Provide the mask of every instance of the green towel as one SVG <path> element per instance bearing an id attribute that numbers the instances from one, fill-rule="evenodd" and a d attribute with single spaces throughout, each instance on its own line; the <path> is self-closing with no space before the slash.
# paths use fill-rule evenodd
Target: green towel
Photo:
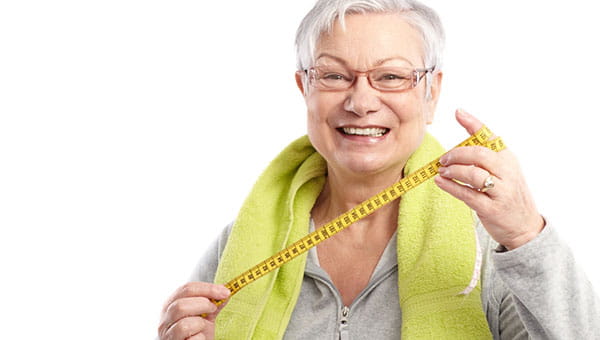
<path id="1" fill-rule="evenodd" d="M 402 339 L 486 339 L 491 337 L 481 305 L 479 284 L 467 295 L 458 295 L 471 281 L 475 266 L 477 247 L 471 212 L 467 206 L 442 191 L 430 180 L 402 196 L 398 221 L 398 285 L 402 315 Z M 242 207 L 232 229 L 215 277 L 215 282 L 224 283 L 306 235 L 308 231 L 311 210 L 325 183 L 327 165 L 305 136 L 291 143 L 267 168 L 259 178 Z M 305 268 L 306 253 L 239 291 L 219 314 L 216 323 L 216 339 L 255 339 L 266 340 L 282 338 L 299 295 Z M 427 133 L 421 145 L 410 158 L 404 170 L 407 174 L 441 155 L 444 149 Z"/>

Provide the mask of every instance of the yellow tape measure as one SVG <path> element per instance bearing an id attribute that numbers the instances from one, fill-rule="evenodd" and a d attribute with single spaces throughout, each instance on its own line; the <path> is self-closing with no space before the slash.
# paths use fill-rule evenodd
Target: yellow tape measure
<path id="1" fill-rule="evenodd" d="M 436 175 L 441 165 L 438 158 L 405 177 L 379 193 L 368 199 L 302 238 L 281 251 L 254 266 L 225 284 L 231 292 L 230 297 L 247 285 L 266 275 L 290 261 L 359 220 L 371 214 L 380 208 L 398 198 L 403 194 Z M 492 132 L 485 126 L 457 146 L 483 146 L 498 152 L 506 147 L 500 137 L 490 141 Z M 212 300 L 218 306 L 225 300 Z"/>

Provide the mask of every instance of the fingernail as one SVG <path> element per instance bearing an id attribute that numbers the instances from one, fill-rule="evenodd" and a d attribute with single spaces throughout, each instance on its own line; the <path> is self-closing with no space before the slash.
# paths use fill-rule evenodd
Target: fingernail
<path id="1" fill-rule="evenodd" d="M 442 165 L 447 165 L 450 157 L 448 154 L 444 154 L 440 159 L 441 160 L 439 160 Z"/>
<path id="2" fill-rule="evenodd" d="M 457 109 L 458 116 L 459 115 L 463 117 L 468 117 L 472 116 L 464 109 L 461 108 Z"/>
<path id="3" fill-rule="evenodd" d="M 224 286 L 220 286 L 219 289 L 219 294 L 224 295 L 222 296 L 228 297 L 231 293 L 229 289 Z"/>

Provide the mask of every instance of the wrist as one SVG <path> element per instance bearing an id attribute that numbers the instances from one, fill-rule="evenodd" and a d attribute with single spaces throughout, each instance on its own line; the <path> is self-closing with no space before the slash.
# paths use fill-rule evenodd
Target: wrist
<path id="1" fill-rule="evenodd" d="M 541 215 L 538 215 L 535 222 L 528 224 L 535 227 L 528 228 L 528 231 L 522 234 L 510 241 L 502 244 L 501 245 L 508 250 L 513 250 L 518 248 L 528 243 L 534 239 L 539 235 L 546 225 L 545 221 Z"/>

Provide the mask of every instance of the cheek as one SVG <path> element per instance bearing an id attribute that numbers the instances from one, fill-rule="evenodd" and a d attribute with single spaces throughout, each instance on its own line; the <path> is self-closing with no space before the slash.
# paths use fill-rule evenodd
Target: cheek
<path id="1" fill-rule="evenodd" d="M 338 98 L 340 96 L 332 95 L 313 94 L 306 97 L 307 113 L 308 125 L 309 129 L 324 129 L 328 127 L 327 124 L 330 118 L 343 107 L 343 99 Z"/>
<path id="2" fill-rule="evenodd" d="M 416 93 L 405 96 L 400 100 L 396 100 L 387 104 L 395 115 L 397 120 L 397 127 L 394 134 L 390 135 L 393 137 L 395 147 L 397 150 L 398 154 L 408 157 L 420 144 L 426 131 L 427 124 L 427 107 L 424 97 L 420 97 Z"/>
<path id="3" fill-rule="evenodd" d="M 395 98 L 385 104 L 396 114 L 400 123 L 405 123 L 416 122 L 425 124 L 430 120 L 429 105 L 427 99 L 426 101 L 424 91 L 419 88 L 400 94 L 401 97 Z"/>
<path id="4" fill-rule="evenodd" d="M 331 150 L 335 148 L 335 134 L 337 133 L 333 126 L 332 120 L 335 115 L 343 111 L 343 97 L 336 93 L 316 94 L 310 94 L 306 97 L 307 115 L 307 132 L 309 139 L 314 147 L 322 154 L 326 154 Z"/>
<path id="5" fill-rule="evenodd" d="M 398 101 L 390 104 L 388 106 L 395 116 L 401 128 L 405 125 L 422 121 L 425 116 L 424 113 L 423 107 L 417 103 L 405 101 Z"/>
<path id="6" fill-rule="evenodd" d="M 307 115 L 307 132 L 309 139 L 314 147 L 319 151 L 321 151 L 321 145 L 323 142 L 323 129 L 327 126 L 326 121 L 327 117 L 322 113 L 326 111 L 326 103 L 319 96 L 311 95 L 310 94 L 306 97 Z"/>
<path id="7" fill-rule="evenodd" d="M 306 102 L 307 108 L 309 112 L 313 112 L 321 114 L 332 111 L 332 109 L 339 106 L 343 106 L 343 94 L 342 96 L 338 93 L 330 92 L 332 93 L 321 93 L 315 91 L 314 93 L 310 94 L 306 97 Z"/>

